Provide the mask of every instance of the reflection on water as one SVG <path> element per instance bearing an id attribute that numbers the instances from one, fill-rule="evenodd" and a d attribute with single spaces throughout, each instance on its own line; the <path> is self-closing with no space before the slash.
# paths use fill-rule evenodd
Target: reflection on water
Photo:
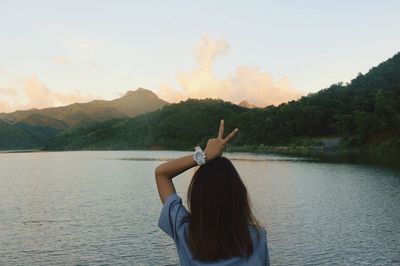
<path id="1" fill-rule="evenodd" d="M 0 265 L 108 264 L 147 265 L 177 265 L 178 261 L 173 242 L 157 228 L 157 224 L 161 203 L 158 198 L 153 175 L 154 168 L 162 161 L 182 155 L 182 152 L 140 151 L 118 151 L 110 152 L 9 153 L 0 154 L 0 233 Z M 268 231 L 271 260 L 273 265 L 361 265 L 399 265 L 400 227 L 400 173 L 393 170 L 362 165 L 330 164 L 296 158 L 245 153 L 225 154 L 233 161 L 248 188 L 256 215 Z M 175 179 L 177 189 L 184 199 L 193 169 Z"/>
<path id="2" fill-rule="evenodd" d="M 231 154 L 233 155 L 228 157 L 232 161 L 250 161 L 257 162 L 276 161 L 287 162 L 294 161 L 313 162 L 317 162 L 320 160 L 310 158 L 300 157 L 283 157 L 271 156 L 265 157 L 267 156 L 259 157 L 261 156 L 256 157 L 252 156 L 239 156 L 236 154 Z M 167 161 L 175 158 L 173 157 L 158 157 L 160 158 L 154 157 L 132 157 L 128 158 L 114 158 L 112 159 L 121 160 L 143 161 Z"/>

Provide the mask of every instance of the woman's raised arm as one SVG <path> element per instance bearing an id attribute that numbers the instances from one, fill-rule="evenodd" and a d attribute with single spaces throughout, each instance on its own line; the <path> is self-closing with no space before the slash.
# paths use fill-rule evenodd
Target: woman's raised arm
<path id="1" fill-rule="evenodd" d="M 161 201 L 164 203 L 168 196 L 176 192 L 172 179 L 176 176 L 197 165 L 193 158 L 193 153 L 164 163 L 155 168 L 155 176 L 158 190 Z M 235 136 L 238 131 L 237 128 L 230 133 L 225 139 L 223 138 L 224 128 L 224 120 L 221 120 L 219 130 L 218 137 L 213 139 L 209 139 L 207 143 L 206 148 L 204 152 L 206 156 L 206 160 L 209 161 L 221 155 L 224 148 L 227 143 Z"/>

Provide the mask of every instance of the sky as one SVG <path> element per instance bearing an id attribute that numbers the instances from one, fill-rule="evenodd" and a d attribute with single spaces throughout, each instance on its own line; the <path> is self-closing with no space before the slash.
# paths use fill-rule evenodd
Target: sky
<path id="1" fill-rule="evenodd" d="M 235 103 L 246 100 L 259 106 L 282 103 L 322 89 L 340 81 L 348 82 L 359 73 L 366 73 L 370 68 L 391 57 L 400 50 L 400 1 L 313 1 L 309 0 L 297 1 L 206 1 L 107 1 L 103 0 L 89 1 L 0 0 L 0 112 L 10 112 L 18 109 L 41 108 L 100 99 L 113 99 L 139 87 L 150 89 L 166 100 L 174 102 L 190 98 L 221 98 Z"/>

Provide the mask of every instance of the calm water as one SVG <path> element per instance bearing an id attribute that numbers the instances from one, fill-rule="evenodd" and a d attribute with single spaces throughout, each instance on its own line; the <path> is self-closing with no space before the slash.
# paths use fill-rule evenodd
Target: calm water
<path id="1" fill-rule="evenodd" d="M 173 242 L 157 228 L 158 214 L 162 207 L 157 194 L 153 174 L 154 169 L 162 160 L 176 157 L 184 153 L 170 152 L 116 151 L 112 152 L 80 152 L 0 154 L 0 265 L 102 265 L 106 264 L 141 265 L 178 265 L 178 259 Z M 285 157 L 238 153 L 225 155 L 229 158 L 235 158 L 234 163 L 248 188 L 256 215 L 268 231 L 271 260 L 273 265 L 400 265 L 400 172 L 391 170 L 362 165 L 331 164 L 314 162 Z M 184 197 L 193 170 L 175 179 L 178 192 Z"/>

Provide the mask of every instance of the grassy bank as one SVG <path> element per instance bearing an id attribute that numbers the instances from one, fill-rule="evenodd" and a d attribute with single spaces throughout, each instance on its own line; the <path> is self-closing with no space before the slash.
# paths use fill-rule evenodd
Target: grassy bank
<path id="1" fill-rule="evenodd" d="M 337 145 L 323 145 L 337 138 L 331 137 L 324 138 L 296 138 L 283 145 L 266 145 L 262 144 L 258 145 L 231 146 L 226 150 L 230 152 L 244 152 L 265 153 L 282 154 L 280 155 L 296 156 L 316 158 L 322 161 L 352 163 L 363 163 L 383 165 L 400 168 L 400 138 L 396 137 L 389 139 L 378 144 L 368 146 L 361 148 L 348 146 L 346 140 L 342 140 L 337 143 Z"/>

